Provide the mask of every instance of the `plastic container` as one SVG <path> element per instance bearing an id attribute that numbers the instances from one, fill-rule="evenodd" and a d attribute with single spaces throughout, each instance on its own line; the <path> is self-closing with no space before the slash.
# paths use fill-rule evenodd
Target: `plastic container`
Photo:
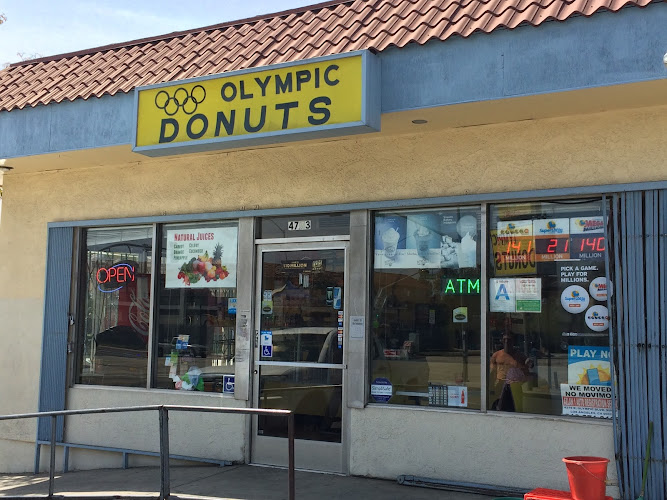
<path id="1" fill-rule="evenodd" d="M 607 467 L 610 460 L 602 457 L 586 456 L 573 456 L 562 458 L 566 465 L 570 487 L 570 492 L 573 500 L 605 500 Z"/>

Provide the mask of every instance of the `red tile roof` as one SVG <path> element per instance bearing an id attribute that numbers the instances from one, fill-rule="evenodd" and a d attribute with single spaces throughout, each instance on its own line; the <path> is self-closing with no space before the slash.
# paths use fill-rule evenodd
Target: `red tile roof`
<path id="1" fill-rule="evenodd" d="M 525 24 L 536 26 L 550 19 L 562 21 L 576 15 L 589 16 L 601 10 L 616 11 L 626 6 L 645 6 L 653 0 L 351 0 L 326 2 L 303 8 L 186 31 L 13 64 L 0 72 L 0 112 L 42 104 L 128 92 L 138 86 L 364 49 L 380 52 L 391 46 L 403 47 L 410 43 L 423 44 L 433 39 L 446 40 L 455 35 L 467 37 L 477 32 L 488 33 L 500 27 L 512 29 Z"/>

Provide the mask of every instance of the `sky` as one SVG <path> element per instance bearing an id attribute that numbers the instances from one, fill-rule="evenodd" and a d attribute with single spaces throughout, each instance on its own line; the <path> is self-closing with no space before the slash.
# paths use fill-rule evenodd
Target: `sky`
<path id="1" fill-rule="evenodd" d="M 0 26 L 0 68 L 6 64 L 29 58 L 48 56 L 179 31 L 271 13 L 317 3 L 321 0 L 157 0 L 0 0 L 0 14 L 7 16 L 7 21 Z"/>

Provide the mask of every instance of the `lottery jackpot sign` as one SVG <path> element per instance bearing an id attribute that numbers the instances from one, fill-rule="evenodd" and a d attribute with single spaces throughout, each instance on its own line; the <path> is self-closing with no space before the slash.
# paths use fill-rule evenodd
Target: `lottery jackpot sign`
<path id="1" fill-rule="evenodd" d="M 531 221 L 518 221 L 513 223 L 498 223 L 498 230 L 490 230 L 494 259 L 496 276 L 505 276 L 521 274 L 536 274 L 536 256 Z"/>

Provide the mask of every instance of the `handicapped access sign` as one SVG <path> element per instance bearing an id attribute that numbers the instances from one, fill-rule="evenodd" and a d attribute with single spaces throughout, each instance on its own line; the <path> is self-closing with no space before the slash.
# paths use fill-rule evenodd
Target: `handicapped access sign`
<path id="1" fill-rule="evenodd" d="M 273 347 L 272 335 L 272 331 L 261 331 L 260 335 L 260 341 L 261 357 L 272 357 Z"/>
<path id="2" fill-rule="evenodd" d="M 235 384 L 235 376 L 233 375 L 223 375 L 223 393 L 226 394 L 234 394 Z"/>

